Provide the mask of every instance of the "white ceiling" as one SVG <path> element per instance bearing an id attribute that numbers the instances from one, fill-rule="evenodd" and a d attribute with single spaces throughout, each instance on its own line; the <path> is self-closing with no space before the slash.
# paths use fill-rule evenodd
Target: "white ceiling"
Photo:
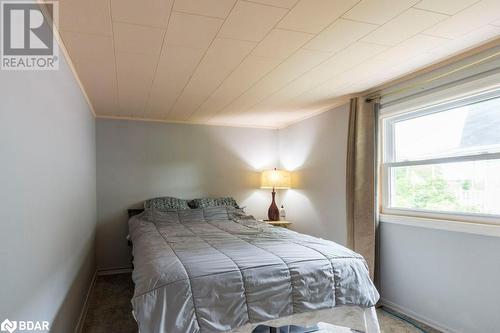
<path id="1" fill-rule="evenodd" d="M 73 63 L 98 116 L 120 117 L 201 123 L 273 127 L 281 127 L 323 111 L 337 102 L 341 96 L 365 90 L 500 36 L 500 0 L 208 0 L 60 0 L 60 31 Z"/>

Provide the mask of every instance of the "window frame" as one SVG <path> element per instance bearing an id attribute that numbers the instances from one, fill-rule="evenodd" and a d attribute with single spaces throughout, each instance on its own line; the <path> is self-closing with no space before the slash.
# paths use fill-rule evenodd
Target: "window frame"
<path id="1" fill-rule="evenodd" d="M 379 211 L 383 215 L 397 215 L 421 218 L 438 219 L 465 222 L 474 222 L 492 224 L 500 224 L 500 214 L 473 213 L 463 212 L 432 210 L 414 208 L 390 207 L 391 189 L 394 189 L 394 178 L 390 175 L 392 171 L 396 167 L 452 163 L 461 162 L 500 159 L 500 149 L 497 151 L 489 151 L 451 156 L 446 156 L 434 158 L 412 160 L 396 162 L 394 156 L 395 151 L 394 138 L 394 123 L 448 110 L 493 99 L 500 98 L 500 88 L 497 87 L 493 89 L 450 99 L 430 105 L 418 107 L 414 107 L 410 109 L 387 113 L 382 112 L 379 117 L 378 124 L 380 129 L 379 134 L 379 154 L 380 158 L 379 165 L 379 192 L 381 196 Z"/>

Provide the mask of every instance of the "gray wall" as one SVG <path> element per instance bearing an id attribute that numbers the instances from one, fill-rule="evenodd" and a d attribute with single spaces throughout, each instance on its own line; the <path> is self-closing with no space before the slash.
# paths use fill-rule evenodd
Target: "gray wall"
<path id="1" fill-rule="evenodd" d="M 346 177 L 347 135 L 349 113 L 348 105 L 344 105 L 286 128 L 279 131 L 279 145 L 281 166 L 286 169 L 293 170 L 293 189 L 279 193 L 286 210 L 288 218 L 294 223 L 294 229 L 300 232 L 332 240 L 341 244 L 345 245 L 347 236 L 346 221 L 346 201 L 345 197 Z"/>
<path id="2" fill-rule="evenodd" d="M 128 230 L 126 208 L 139 207 L 145 199 L 160 196 L 175 196 L 189 199 L 205 196 L 232 196 L 252 214 L 259 218 L 265 217 L 270 201 L 270 191 L 258 189 L 260 182 L 260 169 L 274 167 L 278 164 L 277 145 L 277 131 L 271 130 L 174 124 L 97 119 L 97 197 L 98 205 L 97 258 L 99 269 L 108 269 L 130 267 L 130 251 L 125 240 Z"/>
<path id="3" fill-rule="evenodd" d="M 448 330 L 455 332 L 498 332 L 500 325 L 500 241 L 498 237 L 492 237 L 387 223 L 381 222 L 380 255 L 381 259 L 380 268 L 381 293 L 382 298 L 408 313 Z"/>
<path id="4" fill-rule="evenodd" d="M 2 205 L 0 212 L 0 322 L 5 318 L 13 320 L 47 320 L 52 322 L 52 332 L 70 332 L 74 329 L 95 269 L 94 242 L 96 215 L 95 121 L 72 74 L 63 60 L 58 71 L 0 71 L 0 201 Z"/>

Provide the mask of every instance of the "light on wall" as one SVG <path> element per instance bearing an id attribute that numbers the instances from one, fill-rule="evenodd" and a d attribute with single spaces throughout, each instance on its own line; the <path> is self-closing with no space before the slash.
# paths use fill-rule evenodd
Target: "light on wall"
<path id="1" fill-rule="evenodd" d="M 279 221 L 279 210 L 276 204 L 275 199 L 276 189 L 291 189 L 291 172 L 284 170 L 280 170 L 276 169 L 270 170 L 266 170 L 262 172 L 261 179 L 261 188 L 272 188 L 272 201 L 270 206 L 268 210 L 268 219 L 272 221 Z"/>

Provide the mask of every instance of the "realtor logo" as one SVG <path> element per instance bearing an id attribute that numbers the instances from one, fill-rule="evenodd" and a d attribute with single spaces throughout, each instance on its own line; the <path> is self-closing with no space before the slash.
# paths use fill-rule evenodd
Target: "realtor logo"
<path id="1" fill-rule="evenodd" d="M 18 322 L 14 321 L 13 322 L 8 319 L 6 319 L 1 323 L 0 327 L 1 331 L 7 331 L 11 333 L 13 333 L 17 328 L 17 323 Z"/>
<path id="2" fill-rule="evenodd" d="M 58 69 L 58 50 L 57 43 L 54 39 L 53 29 L 55 28 L 55 23 L 58 18 L 58 3 L 51 1 L 40 2 L 36 1 L 1 1 L 1 13 L 0 17 L 1 23 L 1 57 L 0 68 L 3 70 L 53 70 Z"/>

